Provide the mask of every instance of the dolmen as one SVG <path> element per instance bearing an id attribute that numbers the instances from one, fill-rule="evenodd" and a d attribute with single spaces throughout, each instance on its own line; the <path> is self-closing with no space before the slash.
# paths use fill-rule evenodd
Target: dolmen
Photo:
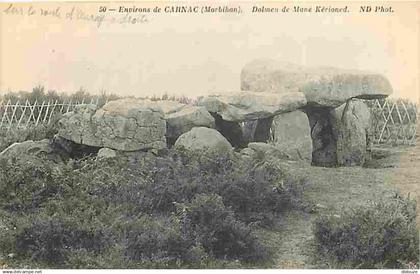
<path id="1" fill-rule="evenodd" d="M 370 112 L 363 100 L 382 99 L 392 94 L 392 87 L 390 83 L 384 76 L 374 73 L 341 69 L 328 67 L 314 68 L 309 68 L 271 59 L 259 59 L 245 65 L 241 73 L 241 90 L 251 90 L 256 93 L 264 93 L 285 94 L 291 92 L 296 92 L 304 95 L 306 99 L 306 105 L 291 113 L 275 116 L 271 125 L 275 130 L 275 141 L 292 145 L 297 133 L 297 127 L 308 127 L 312 141 L 312 164 L 320 166 L 352 166 L 363 165 L 370 147 L 372 134 L 371 117 Z M 258 120 L 257 127 L 259 123 L 266 124 L 266 120 Z M 307 119 L 299 111 L 305 112 Z M 279 133 L 282 137 L 276 137 Z M 295 147 L 299 147 L 299 141 Z"/>
<path id="2" fill-rule="evenodd" d="M 116 157 L 117 153 L 130 153 L 140 151 L 157 151 L 172 147 L 176 149 L 183 148 L 194 151 L 213 150 L 218 152 L 231 151 L 239 152 L 246 157 L 263 153 L 297 161 L 304 161 L 314 165 L 327 167 L 344 166 L 362 166 L 369 154 L 372 137 L 371 113 L 363 101 L 384 98 L 392 94 L 392 88 L 388 80 L 383 76 L 373 73 L 330 68 L 309 68 L 270 59 L 254 60 L 245 65 L 241 73 L 241 88 L 235 91 L 214 93 L 210 95 L 199 97 L 193 105 L 167 100 L 158 101 L 146 99 L 127 98 L 111 101 L 102 106 L 90 105 L 79 106 L 74 111 L 64 114 L 58 122 L 58 133 L 52 142 L 28 143 L 16 144 L 2 154 L 7 155 L 24 151 L 35 151 L 44 155 L 52 155 L 52 150 L 59 146 L 66 155 L 77 155 L 88 149 L 97 153 L 99 158 L 109 158 Z"/>

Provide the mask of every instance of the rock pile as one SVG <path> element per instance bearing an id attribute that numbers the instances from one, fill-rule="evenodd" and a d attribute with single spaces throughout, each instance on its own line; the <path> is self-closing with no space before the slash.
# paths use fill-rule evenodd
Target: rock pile
<path id="1" fill-rule="evenodd" d="M 157 101 L 155 102 L 163 111 L 166 122 L 166 137 L 169 145 L 173 145 L 180 135 L 189 131 L 195 127 L 202 127 L 215 128 L 215 121 L 208 111 L 203 107 L 186 105 L 175 101 L 170 101 L 166 100 L 164 101 Z"/>

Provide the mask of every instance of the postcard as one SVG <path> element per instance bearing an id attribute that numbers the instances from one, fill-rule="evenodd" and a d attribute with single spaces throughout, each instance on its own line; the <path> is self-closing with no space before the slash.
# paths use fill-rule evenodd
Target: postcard
<path id="1" fill-rule="evenodd" d="M 420 80 L 420 1 L 191 1 L 50 1 L 46 2 L 0 2 L 0 267 L 4 273 L 26 269 L 39 272 L 57 269 L 334 269 L 395 269 L 417 274 L 419 263 L 420 161 L 418 115 Z"/>

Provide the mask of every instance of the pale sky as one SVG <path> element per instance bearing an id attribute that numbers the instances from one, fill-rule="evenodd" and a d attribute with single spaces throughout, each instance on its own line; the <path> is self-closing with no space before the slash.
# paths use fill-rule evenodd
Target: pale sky
<path id="1" fill-rule="evenodd" d="M 243 14 L 235 15 L 149 14 L 148 23 L 131 25 L 105 22 L 98 28 L 95 23 L 82 20 L 68 20 L 64 17 L 74 6 L 88 15 L 97 13 L 99 4 L 49 3 L 13 4 L 26 14 L 30 4 L 39 13 L 40 8 L 54 10 L 60 6 L 60 18 L 36 14 L 32 16 L 6 14 L 7 3 L 0 4 L 0 91 L 30 90 L 39 83 L 49 89 L 68 92 L 77 91 L 81 86 L 93 94 L 103 90 L 123 95 L 143 96 L 162 93 L 196 96 L 213 92 L 240 90 L 240 72 L 245 63 L 254 59 L 271 57 L 290 62 L 311 66 L 330 66 L 371 71 L 383 74 L 390 80 L 394 88 L 395 97 L 418 99 L 420 66 L 419 44 L 420 38 L 420 3 L 411 2 L 391 4 L 395 12 L 391 14 L 362 14 L 358 12 L 361 3 L 355 3 L 350 6 L 351 12 L 345 15 L 313 14 L 253 14 L 248 11 L 253 4 L 242 4 Z M 266 3 L 265 6 L 277 7 L 297 5 L 284 3 Z M 345 6 L 347 2 L 334 2 L 334 6 Z M 299 3 L 303 6 L 312 6 L 317 3 Z M 147 7 L 147 4 L 136 3 L 140 7 Z M 117 14 L 117 21 L 123 15 Z M 122 4 L 129 7 L 134 4 Z"/>

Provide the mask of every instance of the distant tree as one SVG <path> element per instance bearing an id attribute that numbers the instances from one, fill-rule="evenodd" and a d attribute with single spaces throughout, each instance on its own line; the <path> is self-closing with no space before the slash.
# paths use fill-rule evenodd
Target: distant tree
<path id="1" fill-rule="evenodd" d="M 36 101 L 40 102 L 45 100 L 46 98 L 45 94 L 45 90 L 44 86 L 39 85 L 35 87 L 34 87 L 32 91 L 33 92 L 29 94 L 29 98 L 27 99 L 31 102 L 35 102 Z"/>
<path id="2" fill-rule="evenodd" d="M 86 102 L 90 101 L 93 97 L 82 87 L 80 87 L 80 89 L 74 93 L 70 95 L 70 98 L 74 101 L 82 102 L 82 101 Z"/>
<path id="3" fill-rule="evenodd" d="M 49 101 L 55 102 L 56 101 L 62 101 L 64 96 L 60 94 L 58 94 L 58 92 L 54 90 L 49 90 L 45 96 L 45 98 Z"/>

